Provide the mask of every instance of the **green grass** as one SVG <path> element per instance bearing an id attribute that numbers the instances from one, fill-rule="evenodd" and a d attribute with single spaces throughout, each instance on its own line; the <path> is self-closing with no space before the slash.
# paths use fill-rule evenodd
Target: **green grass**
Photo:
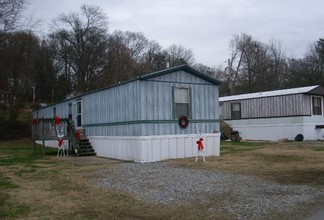
<path id="1" fill-rule="evenodd" d="M 29 165 L 33 164 L 34 162 L 43 158 L 44 156 L 40 146 L 35 147 L 37 148 L 37 149 L 35 153 L 33 147 L 31 143 L 29 143 L 22 145 L 18 143 L 14 144 L 11 142 L 4 142 L 0 144 L 0 148 L 2 156 L 0 162 L 0 166 L 9 166 L 16 165 L 20 164 Z M 56 154 L 57 150 L 53 148 L 47 148 L 45 152 L 46 155 L 51 155 Z"/>
<path id="2" fill-rule="evenodd" d="M 264 146 L 269 145 L 269 142 L 244 142 L 240 141 L 242 142 L 221 142 L 221 154 L 229 154 L 245 152 L 253 151 L 259 149 L 264 148 Z"/>
<path id="3" fill-rule="evenodd" d="M 318 151 L 324 151 L 324 147 L 317 147 L 313 150 Z"/>
<path id="4" fill-rule="evenodd" d="M 283 162 L 298 162 L 305 161 L 310 158 L 300 156 L 288 155 L 268 155 L 260 154 L 262 155 L 258 155 L 259 158 L 260 156 L 262 160 L 266 162 L 272 162 L 276 163 Z"/>
<path id="5" fill-rule="evenodd" d="M 236 142 L 226 141 L 222 141 L 221 144 L 221 146 L 245 146 L 254 147 L 259 146 L 257 147 L 263 146 L 265 146 L 273 143 L 269 142 L 250 142 L 244 141 Z"/>
<path id="6" fill-rule="evenodd" d="M 18 188 L 18 186 L 12 183 L 11 183 L 9 178 L 4 176 L 4 175 L 0 173 L 0 189 L 13 189 Z"/>
<path id="7" fill-rule="evenodd" d="M 0 166 L 7 167 L 18 165 L 19 169 L 15 168 L 14 175 L 21 176 L 25 174 L 32 174 L 36 172 L 40 168 L 36 163 L 40 160 L 44 158 L 43 152 L 41 146 L 37 146 L 36 152 L 34 154 L 34 148 L 32 142 L 24 140 L 22 141 L 0 142 Z M 30 209 L 28 205 L 20 203 L 10 196 L 10 192 L 20 187 L 12 183 L 9 177 L 5 176 L 5 174 L 0 173 L 0 219 L 15 219 L 21 217 L 27 217 Z M 46 155 L 51 155 L 56 154 L 57 150 L 56 149 L 48 148 L 46 151 Z M 56 162 L 50 161 L 42 161 L 42 164 L 53 164 L 55 167 Z"/>
<path id="8" fill-rule="evenodd" d="M 9 195 L 3 194 L 0 192 L 0 219 L 16 219 L 19 217 L 24 217 L 28 216 L 29 210 L 30 212 L 30 207 L 24 204 L 15 203 L 7 202 L 6 198 Z"/>
<path id="9" fill-rule="evenodd" d="M 34 154 L 32 150 L 23 150 L 15 148 L 10 148 L 12 149 L 1 149 L 2 153 L 6 155 L 8 156 L 6 156 L 1 158 L 0 165 L 1 166 L 9 166 L 21 164 L 28 165 L 32 164 L 36 161 L 44 157 L 43 156 L 43 155 L 39 153 L 38 154 Z"/>

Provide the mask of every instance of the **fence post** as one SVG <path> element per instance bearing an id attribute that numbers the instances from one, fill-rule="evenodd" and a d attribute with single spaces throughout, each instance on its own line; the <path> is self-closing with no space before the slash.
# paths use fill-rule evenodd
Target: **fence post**
<path id="1" fill-rule="evenodd" d="M 45 134 L 44 131 L 45 133 L 44 129 L 45 131 L 44 126 L 45 128 L 44 124 L 45 120 L 42 120 L 42 146 L 43 144 L 42 151 L 44 156 L 45 154 Z"/>

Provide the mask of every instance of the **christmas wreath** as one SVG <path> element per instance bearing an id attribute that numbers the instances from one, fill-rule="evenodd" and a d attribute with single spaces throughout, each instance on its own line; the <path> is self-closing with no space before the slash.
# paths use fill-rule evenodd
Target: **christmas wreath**
<path id="1" fill-rule="evenodd" d="M 32 124 L 36 126 L 39 122 L 39 120 L 37 119 L 33 119 Z"/>
<path id="2" fill-rule="evenodd" d="M 178 120 L 179 126 L 182 128 L 186 128 L 189 124 L 189 120 L 187 116 L 180 116 Z"/>

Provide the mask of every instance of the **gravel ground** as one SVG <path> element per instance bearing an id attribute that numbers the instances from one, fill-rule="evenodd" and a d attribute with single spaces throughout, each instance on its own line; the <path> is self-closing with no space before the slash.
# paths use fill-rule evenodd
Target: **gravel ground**
<path id="1" fill-rule="evenodd" d="M 324 192 L 314 187 L 303 185 L 289 185 L 279 184 L 263 180 L 259 178 L 250 176 L 231 174 L 219 171 L 211 171 L 181 168 L 166 162 L 158 162 L 154 163 L 125 163 L 116 165 L 113 169 L 106 170 L 101 172 L 100 186 L 122 190 L 133 194 L 137 199 L 156 204 L 160 204 L 168 206 L 177 205 L 188 205 L 193 202 L 197 202 L 205 207 L 209 207 L 209 211 L 216 209 L 229 213 L 237 219 L 259 219 L 266 218 L 270 212 L 283 213 L 281 214 L 292 212 L 301 205 L 310 203 L 320 196 L 324 197 Z"/>

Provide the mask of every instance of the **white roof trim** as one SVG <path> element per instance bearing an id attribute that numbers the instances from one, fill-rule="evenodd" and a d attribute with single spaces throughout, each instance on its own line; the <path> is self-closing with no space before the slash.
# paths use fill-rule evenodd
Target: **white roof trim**
<path id="1" fill-rule="evenodd" d="M 276 96 L 286 95 L 295 94 L 301 94 L 306 93 L 318 87 L 320 85 L 315 85 L 317 86 L 312 86 L 296 88 L 279 90 L 263 92 L 253 93 L 238 95 L 231 96 L 221 97 L 219 99 L 220 102 L 236 100 L 241 100 L 245 99 L 258 98 Z"/>

